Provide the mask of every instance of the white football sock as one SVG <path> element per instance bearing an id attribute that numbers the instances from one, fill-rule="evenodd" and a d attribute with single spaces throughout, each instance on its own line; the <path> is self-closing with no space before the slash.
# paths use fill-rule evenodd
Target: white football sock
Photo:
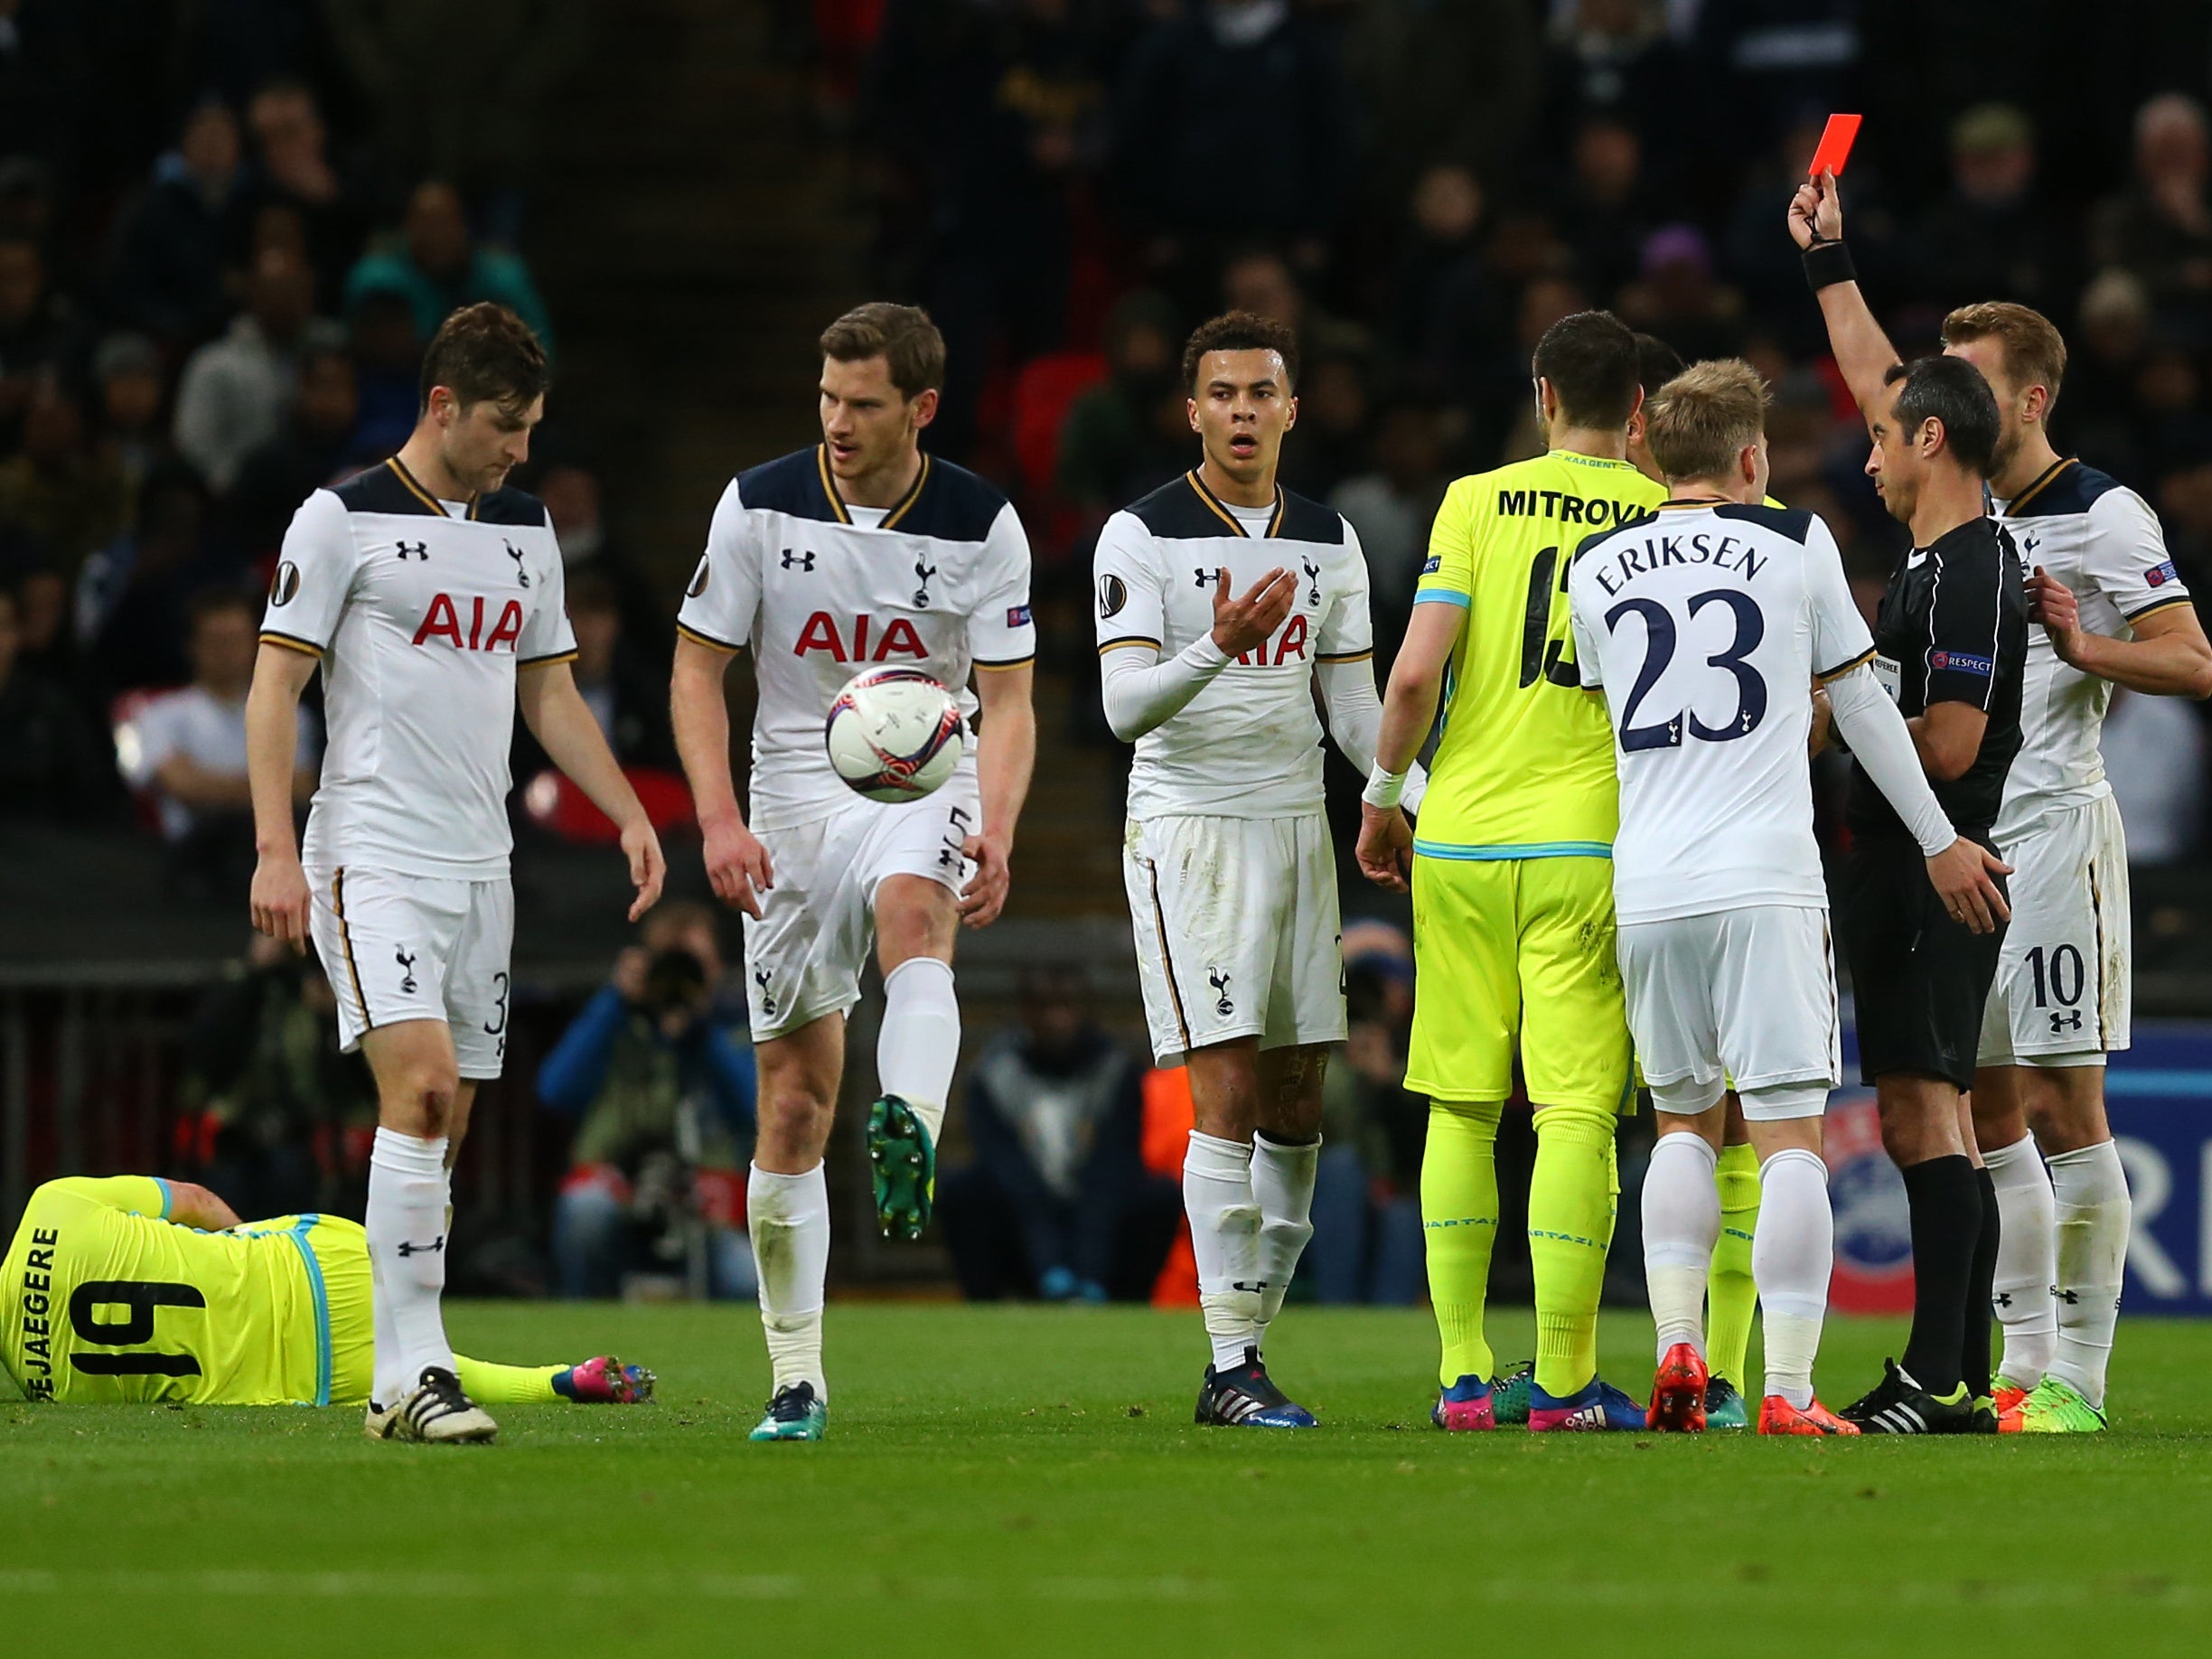
<path id="1" fill-rule="evenodd" d="M 2005 1340 L 1997 1380 L 2028 1391 L 2037 1387 L 2056 1355 L 2057 1317 L 2053 1289 L 2057 1279 L 2055 1203 L 2051 1177 L 2031 1135 L 2008 1147 L 1981 1148 L 2000 1203 L 2001 1241 L 1992 1299 Z"/>
<path id="2" fill-rule="evenodd" d="M 1257 1326 L 1262 1301 L 1259 1262 L 1261 1213 L 1253 1195 L 1251 1147 L 1193 1131 L 1189 1136 L 1183 1172 L 1184 1195 L 1200 1286 L 1202 1309 L 1217 1371 L 1243 1364 L 1247 1349 L 1258 1347 Z"/>
<path id="3" fill-rule="evenodd" d="M 399 1344 L 391 1318 L 389 1300 L 380 1270 L 371 1251 L 373 1345 L 372 1352 L 373 1374 L 371 1403 L 390 1410 L 411 1391 L 408 1389 L 400 1368 Z"/>
<path id="4" fill-rule="evenodd" d="M 895 967 L 884 979 L 886 1004 L 879 1031 L 876 1055 L 879 1089 L 905 1101 L 930 1133 L 933 1148 L 939 1146 L 951 1084 L 960 1052 L 961 1026 L 951 966 L 931 957 L 913 957 Z"/>
<path id="5" fill-rule="evenodd" d="M 1260 1132 L 1254 1136 L 1250 1168 L 1251 1189 L 1261 1214 L 1257 1263 L 1263 1286 L 1254 1342 L 1263 1349 L 1267 1328 L 1279 1315 L 1300 1256 L 1313 1233 L 1310 1214 L 1321 1144 L 1320 1136 L 1303 1143 L 1279 1142 Z"/>
<path id="6" fill-rule="evenodd" d="M 2132 1204 L 2122 1162 L 2112 1140 L 2049 1158 L 2057 1221 L 2056 1278 L 2057 1351 L 2048 1373 L 2075 1387 L 2093 1406 L 2103 1407 L 2132 1221 Z"/>
<path id="7" fill-rule="evenodd" d="M 1833 1264 L 1833 1222 L 1825 1161 L 1807 1148 L 1791 1148 L 1775 1153 L 1761 1165 L 1761 1206 L 1753 1244 L 1753 1273 L 1762 1313 L 1766 1394 L 1778 1395 L 1801 1411 L 1814 1401 L 1813 1371 L 1822 1333 Z"/>
<path id="8" fill-rule="evenodd" d="M 1677 1343 L 1687 1342 L 1704 1353 L 1703 1304 L 1711 1255 L 1720 1232 L 1720 1210 L 1716 1181 L 1717 1152 L 1697 1133 L 1661 1134 L 1650 1158 L 1642 1195 L 1642 1217 L 1648 1293 L 1656 1329 L 1656 1350 L 1661 1358 Z"/>
<path id="9" fill-rule="evenodd" d="M 446 1138 L 422 1139 L 380 1127 L 373 1138 L 364 1225 L 374 1274 L 373 1289 L 380 1291 L 394 1351 L 389 1372 L 401 1399 L 418 1387 L 422 1371 L 433 1365 L 451 1372 L 455 1363 L 442 1324 L 441 1297 L 446 1276 L 447 1241 L 445 1220 L 450 1195 L 450 1178 L 445 1167 Z M 388 1374 L 380 1329 L 379 1375 Z"/>
<path id="10" fill-rule="evenodd" d="M 819 1399 L 828 1401 L 822 1354 L 822 1315 L 830 1233 L 830 1210 L 825 1167 L 820 1164 L 800 1176 L 773 1173 L 751 1166 L 747 1188 L 748 1228 L 757 1269 L 759 1305 L 773 1370 L 772 1392 L 811 1382 Z"/>

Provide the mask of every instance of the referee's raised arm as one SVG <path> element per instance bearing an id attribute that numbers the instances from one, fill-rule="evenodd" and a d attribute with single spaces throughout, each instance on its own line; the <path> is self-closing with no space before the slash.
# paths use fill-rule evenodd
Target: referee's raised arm
<path id="1" fill-rule="evenodd" d="M 1790 234 L 1804 252 L 1806 276 L 1823 311 L 1832 354 L 1863 416 L 1870 421 L 1889 370 L 1901 359 L 1882 329 L 1859 286 L 1843 232 L 1838 184 L 1832 173 L 1824 173 L 1803 183 L 1793 200 L 1787 220 Z"/>

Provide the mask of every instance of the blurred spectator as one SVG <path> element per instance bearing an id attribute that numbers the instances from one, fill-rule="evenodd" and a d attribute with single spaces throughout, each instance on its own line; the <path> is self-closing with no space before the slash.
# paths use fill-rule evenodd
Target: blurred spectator
<path id="1" fill-rule="evenodd" d="M 2134 130 L 2135 184 L 2104 202 L 2092 218 L 2091 248 L 2098 264 L 2122 267 L 2142 279 L 2160 308 L 2202 314 L 2212 306 L 2212 205 L 2207 204 L 2207 182 L 2212 179 L 2212 138 L 2204 105 L 2183 93 L 2168 91 L 2150 99 L 2138 112 Z"/>
<path id="2" fill-rule="evenodd" d="M 20 438 L 20 421 L 42 378 L 71 377 L 82 368 L 83 333 L 66 300 L 52 289 L 40 245 L 28 237 L 0 234 L 0 452 L 12 447 Z"/>
<path id="3" fill-rule="evenodd" d="M 228 503 L 236 542 L 250 559 L 264 559 L 277 548 L 293 515 L 310 493 L 373 464 L 380 457 L 358 448 L 355 435 L 360 403 L 352 360 L 342 344 L 328 342 L 310 348 L 301 356 L 290 410 L 280 429 L 244 457 Z"/>
<path id="4" fill-rule="evenodd" d="M 1609 297 L 1636 275 L 1657 211 L 1644 180 L 1644 145 L 1637 130 L 1616 118 L 1589 120 L 1577 131 L 1571 151 L 1572 174 L 1556 203 L 1560 233 L 1571 250 L 1578 273 L 1595 295 Z"/>
<path id="5" fill-rule="evenodd" d="M 668 670 L 664 655 L 657 668 L 627 635 L 617 590 L 605 573 L 587 568 L 568 577 L 566 601 L 578 651 L 571 666 L 576 686 L 621 764 L 675 770 L 679 765 L 668 717 Z M 518 722 L 513 775 L 524 783 L 552 764 L 532 735 Z"/>
<path id="6" fill-rule="evenodd" d="M 2053 216 L 2033 191 L 2038 165 L 2032 127 L 2025 113 L 2009 104 L 1986 104 L 1969 110 L 1953 124 L 1951 138 L 1952 190 L 1928 212 L 1920 229 L 1921 257 L 1926 283 L 1944 300 L 2003 299 L 2048 309 L 2060 291 L 2068 259 Z"/>
<path id="7" fill-rule="evenodd" d="M 1317 1296 L 1324 1303 L 1369 1302 L 1406 1306 L 1419 1301 L 1426 1286 L 1419 1195 L 1420 1171 L 1429 1104 L 1401 1087 L 1412 1014 L 1413 972 L 1410 942 L 1401 928 L 1371 921 L 1347 926 L 1344 939 L 1348 1041 L 1332 1055 L 1324 1082 L 1324 1146 L 1313 1207 L 1315 1233 L 1304 1260 Z"/>
<path id="8" fill-rule="evenodd" d="M 1404 199 L 1423 165 L 1445 167 L 1497 184 L 1521 146 L 1541 89 L 1538 35 L 1526 0 L 1364 0 L 1345 22 L 1345 69 L 1363 104 L 1364 154 L 1373 195 L 1387 202 Z"/>
<path id="9" fill-rule="evenodd" d="M 1297 390 L 1299 419 L 1285 441 L 1282 473 L 1284 484 L 1308 496 L 1324 500 L 1345 480 L 1366 467 L 1372 403 L 1364 361 L 1349 354 L 1333 353 L 1302 360 Z"/>
<path id="10" fill-rule="evenodd" d="M 602 485 L 596 472 L 580 461 L 554 459 L 530 487 L 547 507 L 570 585 L 589 575 L 606 583 L 614 593 L 630 649 L 663 657 L 669 643 L 670 622 L 664 595 L 633 557 L 610 535 L 604 514 Z"/>
<path id="11" fill-rule="evenodd" d="M 208 501 L 205 488 L 189 464 L 174 459 L 158 464 L 141 486 L 136 526 L 83 561 L 74 589 L 74 629 L 86 672 L 104 696 L 127 689 L 178 685 L 191 677 L 192 666 L 186 650 L 189 601 L 196 592 L 240 575 L 216 557 L 208 535 Z"/>
<path id="12" fill-rule="evenodd" d="M 2113 689 L 2101 739 L 2105 772 L 2123 817 L 2129 863 L 2135 867 L 2164 867 L 2184 862 L 2195 855 L 2200 841 L 2206 777 L 2206 736 L 2200 716 L 2182 698 L 2140 696 L 2117 686 Z"/>
<path id="13" fill-rule="evenodd" d="M 1078 969 L 1042 965 L 1024 971 L 1020 1024 L 990 1038 L 970 1072 L 968 1120 L 975 1161 L 940 1176 L 939 1211 L 964 1296 L 977 1301 L 1033 1296 L 1054 1301 L 1144 1298 L 1160 1268 L 1181 1212 L 1176 1186 L 1147 1174 L 1141 1158 L 1141 1070 L 1088 1011 L 1089 988 Z"/>
<path id="14" fill-rule="evenodd" d="M 1139 289 L 1122 296 L 1107 318 L 1103 337 L 1109 378 L 1080 396 L 1070 408 L 1059 441 L 1057 488 L 1068 501 L 1097 515 L 1119 510 L 1186 469 L 1191 461 L 1193 443 L 1186 417 L 1187 390 L 1180 384 L 1181 333 L 1173 304 L 1154 290 Z"/>
<path id="15" fill-rule="evenodd" d="M 118 466 L 132 502 L 152 466 L 173 452 L 162 419 L 166 388 L 158 348 L 149 337 L 136 333 L 116 333 L 102 340 L 92 356 L 92 372 L 98 402 L 98 447 Z"/>
<path id="16" fill-rule="evenodd" d="M 1436 410 L 1426 403 L 1401 400 L 1388 406 L 1374 426 L 1372 470 L 1347 479 L 1331 493 L 1328 502 L 1349 520 L 1358 536 L 1369 574 L 1371 605 L 1378 643 L 1401 636 L 1426 550 L 1430 525 L 1449 480 L 1445 472 Z"/>
<path id="17" fill-rule="evenodd" d="M 270 248 L 258 255 L 247 288 L 246 308 L 222 337 L 201 347 L 184 366 L 177 395 L 173 431 L 178 450 L 196 465 L 216 495 L 228 494 L 247 455 L 277 433 L 292 402 L 301 361 L 312 351 L 342 348 L 345 335 L 338 324 L 314 316 L 314 274 L 299 253 Z"/>
<path id="18" fill-rule="evenodd" d="M 1678 224 L 1662 228 L 1645 239 L 1639 255 L 1639 278 L 1620 293 L 1617 305 L 1624 320 L 1663 339 L 1690 361 L 1731 356 L 1740 352 L 1743 336 L 1741 295 L 1716 279 L 1711 248 L 1702 234 L 1691 225 Z"/>
<path id="19" fill-rule="evenodd" d="M 356 370 L 360 414 L 353 441 L 361 453 L 380 459 L 397 453 L 412 432 L 419 416 L 419 369 L 426 336 L 417 333 L 413 304 L 405 295 L 392 290 L 372 289 L 349 300 L 348 313 Z"/>
<path id="20" fill-rule="evenodd" d="M 219 329 L 229 309 L 225 290 L 226 270 L 243 251 L 251 210 L 243 186 L 239 132 L 232 112 L 218 101 L 202 103 L 184 118 L 177 149 L 158 158 L 150 185 L 118 224 L 113 285 L 115 305 L 124 320 L 154 334 L 173 349 L 188 346 Z"/>
<path id="21" fill-rule="evenodd" d="M 17 623 L 17 665 L 54 685 L 75 688 L 78 661 L 70 622 L 70 587 L 58 561 L 36 542 L 0 521 L 0 586 L 13 579 Z"/>
<path id="22" fill-rule="evenodd" d="M 1411 378 L 1438 391 L 1466 381 L 1497 350 L 1504 326 L 1480 239 L 1486 202 L 1480 183 L 1467 167 L 1447 164 L 1428 169 L 1412 192 L 1410 205 L 1412 232 L 1394 274 L 1391 295 L 1393 328 L 1389 342 Z"/>
<path id="23" fill-rule="evenodd" d="M 1695 113 L 1692 67 L 1667 36 L 1664 6 L 1656 0 L 1573 0 L 1558 24 L 1544 65 L 1544 98 L 1534 131 L 1540 139 L 1599 126 L 1677 148 Z"/>
<path id="24" fill-rule="evenodd" d="M 98 814 L 115 797 L 115 772 L 109 750 L 66 690 L 19 661 L 23 632 L 16 590 L 0 585 L 0 817 L 58 823 L 82 822 Z"/>
<path id="25" fill-rule="evenodd" d="M 1153 25 L 1129 54 L 1117 111 L 1118 166 L 1141 223 L 1174 252 L 1222 248 L 1245 239 L 1264 239 L 1290 247 L 1302 267 L 1315 269 L 1325 261 L 1352 182 L 1354 155 L 1349 94 L 1331 37 L 1284 0 L 1198 0 L 1187 9 Z M 1261 110 L 1276 114 L 1259 139 L 1251 124 Z M 1233 187 L 1225 187 L 1224 167 L 1233 167 Z"/>
<path id="26" fill-rule="evenodd" d="M 128 512 L 129 489 L 119 459 L 97 453 L 90 445 L 81 401 L 67 382 L 49 372 L 36 382 L 23 413 L 21 452 L 0 463 L 0 525 L 11 525 L 63 560 L 70 569 L 119 530 Z"/>
<path id="27" fill-rule="evenodd" d="M 2070 336 L 2063 398 L 2056 411 L 2064 449 L 2119 477 L 2141 477 L 2140 458 L 2132 430 L 2132 387 L 2150 340 L 2153 313 L 2150 294 L 2140 277 L 2115 267 L 2099 273 L 2082 292 L 2076 327 Z"/>
<path id="28" fill-rule="evenodd" d="M 196 1179 L 224 1194 L 242 1214 L 254 1216 L 328 1213 L 360 1217 L 365 1201 L 369 1155 L 379 1117 L 375 1083 L 362 1055 L 340 1052 L 334 995 L 317 958 L 257 933 L 242 961 L 206 993 L 185 1038 L 184 1075 L 179 1095 L 190 1145 L 185 1162 Z"/>
<path id="29" fill-rule="evenodd" d="M 756 1284 L 744 1223 L 744 1177 L 756 1111 L 755 1062 L 738 1014 L 726 1016 L 716 1000 L 724 969 L 715 914 L 704 905 L 668 901 L 646 916 L 638 942 L 617 956 L 610 979 L 580 1012 L 538 1070 L 538 1094 L 548 1109 L 576 1122 L 567 1175 L 556 1204 L 552 1239 L 562 1295 L 572 1298 L 615 1296 L 627 1270 L 689 1278 L 696 1288 L 724 1298 L 748 1295 Z"/>
<path id="30" fill-rule="evenodd" d="M 548 314 L 523 261 L 515 254 L 473 242 L 462 197 L 453 185 L 434 179 L 418 185 L 408 202 L 399 246 L 363 255 L 347 279 L 345 294 L 350 310 L 372 293 L 388 292 L 403 296 L 411 307 L 417 339 L 427 342 L 453 309 L 487 300 L 507 305 L 535 331 L 549 354 L 553 342 Z"/>
<path id="31" fill-rule="evenodd" d="M 361 184 L 333 163 L 329 154 L 327 131 L 315 93 L 303 81 L 280 78 L 262 85 L 247 106 L 247 123 L 256 154 L 247 186 L 258 209 L 281 206 L 298 217 L 320 292 L 326 300 L 337 295 L 370 229 Z"/>
<path id="32" fill-rule="evenodd" d="M 242 891 L 252 868 L 254 842 L 247 766 L 245 706 L 258 650 L 258 604 L 234 589 L 201 594 L 190 605 L 187 646 L 193 673 L 190 685 L 150 698 L 116 730 L 117 754 L 125 779 L 152 804 L 178 873 L 199 890 L 214 895 Z M 313 716 L 299 709 L 293 794 L 304 807 L 317 785 Z"/>

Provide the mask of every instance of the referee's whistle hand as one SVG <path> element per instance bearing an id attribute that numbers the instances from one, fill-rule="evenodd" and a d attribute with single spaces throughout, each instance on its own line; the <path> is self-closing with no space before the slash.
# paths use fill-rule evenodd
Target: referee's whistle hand
<path id="1" fill-rule="evenodd" d="M 2009 904 L 1997 878 L 2012 874 L 2011 867 L 1988 848 L 1962 836 L 1941 853 L 1926 859 L 1929 876 L 1949 915 L 1975 933 L 1990 933 L 2010 919 Z"/>

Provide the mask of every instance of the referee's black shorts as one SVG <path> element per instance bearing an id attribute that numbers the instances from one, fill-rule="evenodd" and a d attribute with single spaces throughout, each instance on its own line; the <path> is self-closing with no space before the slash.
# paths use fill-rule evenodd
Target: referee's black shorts
<path id="1" fill-rule="evenodd" d="M 1839 934 L 1852 981 L 1861 1080 L 1870 1085 L 1886 1073 L 1909 1073 L 1947 1080 L 1964 1091 L 1973 1087 L 1985 1000 L 1994 978 L 2004 929 L 1977 935 L 1948 914 L 1928 878 L 1925 858 L 1914 841 L 1891 838 L 1861 839 L 1845 861 L 1839 881 Z M 1991 846 L 1984 834 L 1972 838 Z"/>

